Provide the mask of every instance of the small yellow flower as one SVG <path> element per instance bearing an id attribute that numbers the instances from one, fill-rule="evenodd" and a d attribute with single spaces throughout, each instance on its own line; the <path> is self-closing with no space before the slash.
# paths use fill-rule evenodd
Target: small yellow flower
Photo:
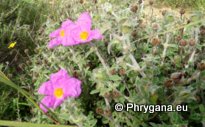
<path id="1" fill-rule="evenodd" d="M 9 49 L 14 48 L 17 42 L 11 42 L 8 47 Z"/>

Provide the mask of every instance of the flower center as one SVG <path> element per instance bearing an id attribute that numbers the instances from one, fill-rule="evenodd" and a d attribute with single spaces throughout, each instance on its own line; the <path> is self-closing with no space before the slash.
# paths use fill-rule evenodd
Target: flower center
<path id="1" fill-rule="evenodd" d="M 54 96 L 57 98 L 62 98 L 62 97 L 64 93 L 62 88 L 56 88 L 54 91 Z"/>
<path id="2" fill-rule="evenodd" d="M 81 40 L 85 41 L 85 39 L 86 41 L 89 35 L 89 33 L 85 31 L 84 31 L 80 33 L 80 36 Z"/>
<path id="3" fill-rule="evenodd" d="M 10 50 L 10 48 L 14 48 L 16 44 L 16 42 L 12 42 L 8 47 Z"/>
<path id="4" fill-rule="evenodd" d="M 63 37 L 65 36 L 65 31 L 63 30 L 60 31 L 60 36 Z"/>

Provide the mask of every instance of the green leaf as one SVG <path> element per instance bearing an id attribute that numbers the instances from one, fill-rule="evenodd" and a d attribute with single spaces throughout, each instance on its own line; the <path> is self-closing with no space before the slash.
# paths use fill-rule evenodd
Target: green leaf
<path id="1" fill-rule="evenodd" d="M 127 26 L 122 26 L 121 29 L 124 34 L 131 33 L 131 27 Z"/>
<path id="2" fill-rule="evenodd" d="M 204 78 L 205 78 L 205 71 L 202 71 L 201 73 L 201 77 Z"/>
<path id="3" fill-rule="evenodd" d="M 202 104 L 200 104 L 199 107 L 199 109 L 201 113 L 205 113 L 205 106 Z"/>
<path id="4" fill-rule="evenodd" d="M 40 109 L 40 108 L 37 103 L 36 103 L 31 95 L 27 92 L 11 81 L 6 77 L 4 73 L 0 71 L 0 82 L 1 82 L 17 90 L 27 98 L 36 108 Z"/>
<path id="5" fill-rule="evenodd" d="M 2 82 L 2 83 L 11 87 L 18 91 L 24 96 L 38 109 L 42 112 L 44 112 L 40 109 L 39 105 L 34 101 L 36 100 L 33 96 L 23 89 L 19 87 L 19 86 L 14 83 L 9 79 L 7 77 L 1 70 L 0 72 L 0 82 Z M 55 113 L 53 112 L 49 109 L 48 109 L 53 116 L 55 116 Z M 53 119 L 49 117 L 49 118 L 53 120 Z"/>
<path id="6" fill-rule="evenodd" d="M 3 66 L 3 64 L 0 64 L 0 70 L 2 70 Z"/>
<path id="7" fill-rule="evenodd" d="M 38 124 L 26 122 L 22 122 L 8 121 L 0 120 L 0 125 L 2 126 L 6 126 L 21 127 L 76 127 L 74 126 L 63 125 L 59 125 L 45 124 Z"/>
<path id="8" fill-rule="evenodd" d="M 97 89 L 93 90 L 89 93 L 91 94 L 94 94 L 99 93 L 99 90 L 95 90 Z"/>
<path id="9" fill-rule="evenodd" d="M 111 79 L 109 80 L 116 81 L 122 80 L 120 79 L 122 78 L 117 75 L 113 75 L 109 77 Z"/>
<path id="10" fill-rule="evenodd" d="M 169 15 L 166 17 L 166 21 L 170 23 L 173 22 L 174 22 L 175 19 L 173 15 Z"/>

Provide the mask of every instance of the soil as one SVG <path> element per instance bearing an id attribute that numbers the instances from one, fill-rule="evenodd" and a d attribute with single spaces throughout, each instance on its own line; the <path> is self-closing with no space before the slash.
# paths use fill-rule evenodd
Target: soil
<path id="1" fill-rule="evenodd" d="M 144 0 L 144 4 L 145 8 L 144 9 L 145 17 L 150 16 L 150 13 L 153 13 L 153 18 L 154 16 L 157 20 L 158 19 L 163 17 L 162 12 L 165 11 L 166 11 L 178 17 L 180 17 L 180 10 L 183 9 L 184 9 L 185 13 L 184 15 L 186 19 L 187 18 L 190 16 L 190 15 L 192 11 L 193 10 L 191 10 L 187 8 L 174 8 L 163 5 L 159 5 L 156 1 L 157 0 L 152 0 L 153 1 L 153 5 L 151 6 L 149 2 L 152 1 L 150 0 Z"/>

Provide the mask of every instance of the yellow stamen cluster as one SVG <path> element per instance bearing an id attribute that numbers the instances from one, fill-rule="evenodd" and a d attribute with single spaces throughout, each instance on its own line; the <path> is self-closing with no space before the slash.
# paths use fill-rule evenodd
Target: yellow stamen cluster
<path id="1" fill-rule="evenodd" d="M 80 39 L 84 41 L 88 39 L 89 33 L 85 31 L 84 31 L 80 33 Z"/>
<path id="2" fill-rule="evenodd" d="M 60 31 L 60 36 L 63 37 L 65 36 L 65 31 L 63 30 Z"/>
<path id="3" fill-rule="evenodd" d="M 56 88 L 54 91 L 54 96 L 59 99 L 60 98 L 62 98 L 64 93 L 63 89 L 61 88 Z"/>

